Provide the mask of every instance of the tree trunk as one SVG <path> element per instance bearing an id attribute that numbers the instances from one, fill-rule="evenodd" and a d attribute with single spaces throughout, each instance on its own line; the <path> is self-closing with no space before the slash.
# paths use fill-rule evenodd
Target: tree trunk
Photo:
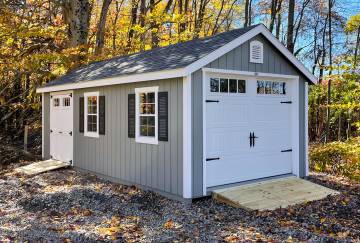
<path id="1" fill-rule="evenodd" d="M 68 32 L 69 46 L 72 47 L 76 47 L 80 45 L 86 45 L 88 36 L 89 29 L 89 25 L 91 13 L 91 6 L 88 0 L 65 0 L 62 5 L 63 11 L 64 20 L 68 27 Z"/>
<path id="2" fill-rule="evenodd" d="M 104 46 L 104 37 L 106 21 L 108 10 L 112 0 L 103 0 L 103 3 L 101 11 L 100 18 L 97 28 L 96 39 L 95 54 L 101 54 L 102 50 Z"/>
<path id="3" fill-rule="evenodd" d="M 276 33 L 276 38 L 279 39 L 280 39 L 281 22 L 281 12 L 278 12 L 277 18 Z"/>
<path id="4" fill-rule="evenodd" d="M 139 4 L 138 0 L 132 0 L 131 7 L 131 13 L 130 24 L 128 33 L 128 37 L 126 51 L 129 52 L 131 48 L 132 40 L 134 35 L 134 31 L 133 28 L 136 24 L 137 18 L 138 2 Z"/>
<path id="5" fill-rule="evenodd" d="M 331 84 L 332 64 L 332 11 L 333 2 L 332 0 L 328 0 L 329 8 L 328 18 L 329 24 L 329 67 L 330 65 L 329 76 L 330 76 L 328 82 L 327 89 L 328 87 L 327 96 L 327 108 L 326 113 L 327 115 L 326 124 L 325 143 L 329 141 L 330 135 L 330 117 L 331 93 Z"/>
<path id="6" fill-rule="evenodd" d="M 115 16 L 113 22 L 112 39 L 112 46 L 114 52 L 116 50 L 116 46 L 117 30 L 117 26 L 116 26 L 119 16 L 122 4 L 123 4 L 124 0 L 122 0 L 120 4 L 119 5 L 119 1 L 116 1 L 115 4 Z"/>
<path id="7" fill-rule="evenodd" d="M 245 14 L 244 27 L 250 26 L 249 25 L 249 0 L 245 0 L 245 8 L 244 12 L 245 10 Z"/>
<path id="8" fill-rule="evenodd" d="M 355 72 L 357 68 L 357 61 L 358 51 L 360 43 L 360 26 L 359 26 L 357 31 L 357 35 L 356 44 L 354 55 L 354 65 L 353 72 Z"/>
<path id="9" fill-rule="evenodd" d="M 294 20 L 295 4 L 295 0 L 289 0 L 288 20 L 287 40 L 287 46 L 288 50 L 292 53 L 294 52 L 294 41 L 293 43 L 294 37 Z"/>
<path id="10" fill-rule="evenodd" d="M 273 32 L 274 26 L 275 21 L 277 12 L 276 12 L 278 1 L 279 0 L 272 0 L 271 3 L 271 10 L 270 23 L 269 28 L 270 32 Z"/>

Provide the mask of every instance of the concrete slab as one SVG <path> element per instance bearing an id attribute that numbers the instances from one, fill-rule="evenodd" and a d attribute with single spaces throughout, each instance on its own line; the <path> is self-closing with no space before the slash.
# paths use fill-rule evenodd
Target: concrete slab
<path id="1" fill-rule="evenodd" d="M 53 160 L 49 159 L 51 160 L 42 161 L 33 163 L 29 165 L 23 166 L 16 169 L 14 170 L 17 172 L 23 173 L 29 175 L 34 175 L 53 170 L 70 166 L 70 163 L 56 160 Z"/>
<path id="2" fill-rule="evenodd" d="M 273 210 L 277 208 L 284 208 L 291 205 L 302 203 L 315 200 L 319 200 L 329 195 L 335 195 L 340 193 L 336 191 L 311 182 L 306 180 L 291 176 L 289 177 L 274 179 L 270 179 L 266 181 L 256 182 L 248 184 L 216 190 L 213 191 L 213 198 L 217 201 L 225 203 L 235 207 L 242 208 L 249 210 Z"/>

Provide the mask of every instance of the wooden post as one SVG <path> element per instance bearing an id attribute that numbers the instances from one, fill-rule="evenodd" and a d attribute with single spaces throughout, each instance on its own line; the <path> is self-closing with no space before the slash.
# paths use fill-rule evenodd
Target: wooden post
<path id="1" fill-rule="evenodd" d="M 27 152 L 28 140 L 28 125 L 25 125 L 24 132 L 24 151 Z"/>

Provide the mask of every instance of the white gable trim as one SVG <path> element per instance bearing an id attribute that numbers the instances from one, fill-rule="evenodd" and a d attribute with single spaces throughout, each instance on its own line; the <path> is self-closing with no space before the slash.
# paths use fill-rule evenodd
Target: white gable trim
<path id="1" fill-rule="evenodd" d="M 294 65 L 310 80 L 315 84 L 318 82 L 316 77 L 298 60 L 296 58 L 268 29 L 262 24 L 261 24 L 237 38 L 230 42 L 226 44 L 220 48 L 206 56 L 196 61 L 185 68 L 187 73 L 191 73 L 202 68 L 213 61 L 232 50 L 244 43 L 250 39 L 261 33 Z"/>
<path id="2" fill-rule="evenodd" d="M 318 79 L 287 49 L 265 26 L 261 24 L 232 41 L 202 58 L 183 68 L 161 71 L 137 74 L 133 74 L 109 78 L 101 79 L 93 81 L 86 81 L 75 83 L 46 87 L 38 88 L 37 93 L 51 92 L 56 91 L 75 89 L 94 87 L 105 86 L 119 84 L 129 83 L 162 79 L 180 77 L 185 77 L 198 70 L 225 54 L 239 46 L 260 33 L 264 35 L 284 56 L 310 80 L 315 84 L 318 84 Z"/>
<path id="3" fill-rule="evenodd" d="M 186 76 L 183 68 L 177 69 L 168 70 L 153 72 L 137 74 L 127 75 L 109 78 L 102 79 L 91 81 L 84 81 L 76 83 L 72 83 L 39 88 L 35 91 L 38 93 L 41 93 L 57 91 L 86 88 L 106 86 L 118 84 L 132 83 L 134 82 L 149 81 L 169 78 L 173 78 Z"/>

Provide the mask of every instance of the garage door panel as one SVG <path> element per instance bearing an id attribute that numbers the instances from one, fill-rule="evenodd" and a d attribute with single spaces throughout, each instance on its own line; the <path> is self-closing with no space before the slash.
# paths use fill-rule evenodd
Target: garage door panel
<path id="1" fill-rule="evenodd" d="M 289 105 L 269 103 L 265 104 L 257 103 L 253 104 L 251 116 L 253 121 L 259 121 L 272 122 L 274 121 L 279 122 L 283 121 L 288 122 L 291 115 L 290 111 L 291 107 Z"/>
<path id="2" fill-rule="evenodd" d="M 207 162 L 207 168 L 206 175 L 212 179 L 206 183 L 208 187 L 219 185 L 228 184 L 260 178 L 274 176 L 274 169 L 280 174 L 284 174 L 291 173 L 291 166 L 287 163 L 287 159 L 292 159 L 287 155 L 272 154 L 262 153 L 255 159 L 248 155 L 238 156 L 227 156 L 219 160 Z M 276 161 L 273 163 L 270 161 Z M 268 164 L 271 163 L 271 166 Z M 288 157 L 290 158 L 283 158 Z"/>
<path id="3" fill-rule="evenodd" d="M 246 151 L 247 153 L 249 149 L 249 139 L 246 135 L 247 128 L 239 126 L 234 129 L 234 127 L 228 128 L 230 127 L 224 127 L 207 129 L 207 145 L 206 143 L 207 149 L 207 156 L 215 156 L 232 154 Z"/>
<path id="4" fill-rule="evenodd" d="M 208 126 L 209 127 L 217 126 L 226 124 L 229 125 L 235 125 L 243 123 L 248 121 L 249 117 L 249 113 L 248 106 L 247 104 L 240 104 L 222 101 L 218 103 L 207 104 L 207 120 L 209 121 Z"/>
<path id="5" fill-rule="evenodd" d="M 208 187 L 239 182 L 244 181 L 290 173 L 292 172 L 292 152 L 282 152 L 282 150 L 287 150 L 291 149 L 292 141 L 291 115 L 292 107 L 291 103 L 280 103 L 284 101 L 292 101 L 288 91 L 286 95 L 276 94 L 257 94 L 256 84 L 256 80 L 251 79 L 247 81 L 246 94 L 216 93 L 208 93 L 206 99 L 218 100 L 220 102 L 214 103 L 206 103 L 206 158 L 220 158 L 217 160 L 206 161 L 205 173 L 206 183 Z M 253 133 L 256 137 L 254 146 L 250 146 L 250 133 Z M 289 84 L 286 90 L 290 91 Z"/>

